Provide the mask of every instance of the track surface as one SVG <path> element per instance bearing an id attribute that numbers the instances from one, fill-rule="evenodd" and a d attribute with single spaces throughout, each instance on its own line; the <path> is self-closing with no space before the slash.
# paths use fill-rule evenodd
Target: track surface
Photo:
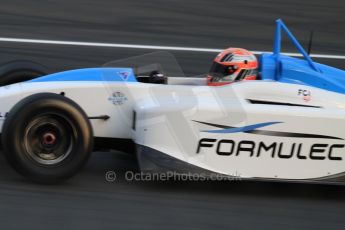
<path id="1" fill-rule="evenodd" d="M 345 186 L 338 186 L 237 182 L 188 183 L 184 182 L 154 183 L 142 182 L 126 182 L 123 177 L 123 173 L 128 170 L 136 170 L 136 162 L 134 158 L 120 153 L 94 153 L 88 164 L 81 174 L 64 184 L 53 186 L 41 186 L 30 183 L 20 177 L 9 168 L 2 157 L 0 157 L 0 229 L 34 229 L 46 227 L 50 229 L 72 228 L 79 229 L 114 229 L 118 227 L 132 229 L 230 229 L 265 229 L 269 228 L 290 229 L 302 228 L 315 229 L 345 229 Z M 218 48 L 237 46 L 257 50 L 271 50 L 274 28 L 274 19 L 281 17 L 305 45 L 309 35 L 308 30 L 312 28 L 316 31 L 313 52 L 318 53 L 345 55 L 345 11 L 345 2 L 342 0 L 327 2 L 320 0 L 296 0 L 198 1 L 157 1 L 153 0 L 141 1 L 110 1 L 77 0 L 67 1 L 32 1 L 2 0 L 0 11 L 0 25 L 1 37 L 8 37 L 103 42 Z M 151 51 L 134 49 L 112 48 L 76 47 L 6 43 L 0 43 L 0 62 L 16 59 L 28 59 L 40 62 L 56 70 L 72 69 L 82 67 L 99 66 L 108 61 L 139 55 Z M 173 52 L 188 75 L 201 74 L 206 72 L 214 54 L 186 52 Z M 119 179 L 113 183 L 106 182 L 104 175 L 107 170 L 115 170 L 119 175 Z M 344 60 L 331 60 L 323 59 L 318 61 L 341 68 L 345 68 Z M 295 52 L 288 45 L 286 51 Z"/>

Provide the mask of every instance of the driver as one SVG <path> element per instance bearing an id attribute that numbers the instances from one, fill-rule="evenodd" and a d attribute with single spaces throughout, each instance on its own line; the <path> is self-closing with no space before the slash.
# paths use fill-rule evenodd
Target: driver
<path id="1" fill-rule="evenodd" d="M 258 73 L 258 62 L 254 54 L 247 50 L 239 48 L 228 48 L 216 56 L 207 77 L 207 85 L 212 86 L 219 86 L 232 83 L 232 82 L 246 80 L 256 80 Z"/>

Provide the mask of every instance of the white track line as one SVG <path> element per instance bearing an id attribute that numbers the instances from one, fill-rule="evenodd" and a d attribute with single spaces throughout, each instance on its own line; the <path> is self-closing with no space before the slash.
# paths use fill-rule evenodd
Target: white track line
<path id="1" fill-rule="evenodd" d="M 222 49 L 201 48 L 191 47 L 186 47 L 164 46 L 147 45 L 131 44 L 110 43 L 88 42 L 66 41 L 51 40 L 31 39 L 14 38 L 4 37 L 0 37 L 0 42 L 26 43 L 37 44 L 65 45 L 76 46 L 102 47 L 119 48 L 147 49 L 156 50 L 184 51 L 199 52 L 206 52 L 217 53 L 222 51 Z M 315 58 L 334 59 L 345 59 L 345 56 L 341 55 L 335 55 L 317 54 L 313 54 L 310 56 Z M 298 53 L 281 53 L 290 56 L 301 57 L 302 55 Z M 252 51 L 256 54 L 262 54 L 268 51 Z"/>

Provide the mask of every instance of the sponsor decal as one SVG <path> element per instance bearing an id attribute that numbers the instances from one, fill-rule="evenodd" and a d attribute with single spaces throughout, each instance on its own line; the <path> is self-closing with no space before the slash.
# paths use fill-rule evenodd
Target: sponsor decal
<path id="1" fill-rule="evenodd" d="M 283 122 L 267 122 L 241 127 L 233 127 L 197 121 L 193 121 L 195 122 L 219 128 L 221 128 L 216 130 L 204 130 L 200 132 L 227 134 L 242 132 L 255 134 L 259 135 L 280 137 L 301 138 L 332 139 L 330 140 L 341 140 L 341 143 L 330 144 L 317 142 L 310 144 L 302 142 L 304 141 L 298 142 L 287 143 L 283 141 L 266 141 L 241 140 L 209 138 L 203 138 L 198 141 L 198 145 L 196 151 L 197 155 L 203 149 L 212 149 L 217 155 L 224 156 L 238 156 L 245 155 L 251 157 L 255 157 L 268 156 L 272 158 L 288 159 L 311 160 L 326 160 L 339 161 L 344 159 L 339 155 L 344 151 L 345 145 L 342 138 L 331 136 L 312 134 L 285 132 L 262 130 L 260 128 L 281 123 Z"/>
<path id="2" fill-rule="evenodd" d="M 305 102 L 309 102 L 311 99 L 311 91 L 309 90 L 299 89 L 298 92 L 297 96 L 298 94 L 298 96 L 302 96 L 302 98 Z"/>
<path id="3" fill-rule="evenodd" d="M 215 151 L 217 155 L 224 156 L 236 156 L 245 155 L 250 157 L 254 157 L 258 158 L 262 156 L 268 156 L 272 158 L 289 159 L 295 158 L 293 159 L 308 160 L 306 159 L 315 160 L 330 160 L 339 161 L 343 159 L 340 155 L 344 150 L 345 146 L 344 144 L 331 144 L 317 143 L 307 146 L 302 143 L 267 142 L 262 142 L 264 141 L 257 142 L 250 140 L 245 140 L 237 141 L 230 139 L 221 139 L 207 138 L 203 138 L 199 140 L 196 153 L 200 153 L 201 149 L 211 148 Z"/>
<path id="4" fill-rule="evenodd" d="M 119 92 L 113 92 L 112 95 L 107 99 L 113 103 L 111 104 L 118 105 L 122 105 L 128 100 L 125 94 L 124 93 L 117 91 Z"/>
<path id="5" fill-rule="evenodd" d="M 126 71 L 122 71 L 124 72 L 118 72 L 119 76 L 125 81 L 127 81 L 129 76 L 130 76 L 130 73 Z"/>

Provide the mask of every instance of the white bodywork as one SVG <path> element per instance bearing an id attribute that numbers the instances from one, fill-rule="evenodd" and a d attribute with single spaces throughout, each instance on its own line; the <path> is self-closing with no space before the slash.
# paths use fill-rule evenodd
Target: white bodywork
<path id="1" fill-rule="evenodd" d="M 168 85 L 157 85 L 141 83 L 107 82 L 94 81 L 38 82 L 14 84 L 0 89 L 1 128 L 6 114 L 21 99 L 33 94 L 42 92 L 65 93 L 65 96 L 73 100 L 80 105 L 89 117 L 104 115 L 111 116 L 108 120 L 91 120 L 95 137 L 103 137 L 133 139 L 136 144 L 151 148 L 182 161 L 213 172 L 229 175 L 237 175 L 247 178 L 271 178 L 298 180 L 304 179 L 308 180 L 335 176 L 345 172 L 345 127 L 345 95 L 301 85 L 266 81 L 248 81 L 220 87 L 197 86 L 204 84 L 204 79 L 171 78 Z M 201 123 L 203 122 L 234 127 L 243 127 L 261 123 L 277 122 L 257 129 L 268 131 L 304 134 L 312 134 L 326 136 L 326 138 L 271 136 L 245 132 L 215 133 L 205 131 L 222 129 Z M 266 146 L 276 143 L 276 149 L 258 150 L 260 141 Z M 212 139 L 201 143 L 210 145 L 200 146 L 202 138 Z M 265 102 L 275 102 L 270 105 Z M 133 122 L 134 110 L 136 115 Z"/>

